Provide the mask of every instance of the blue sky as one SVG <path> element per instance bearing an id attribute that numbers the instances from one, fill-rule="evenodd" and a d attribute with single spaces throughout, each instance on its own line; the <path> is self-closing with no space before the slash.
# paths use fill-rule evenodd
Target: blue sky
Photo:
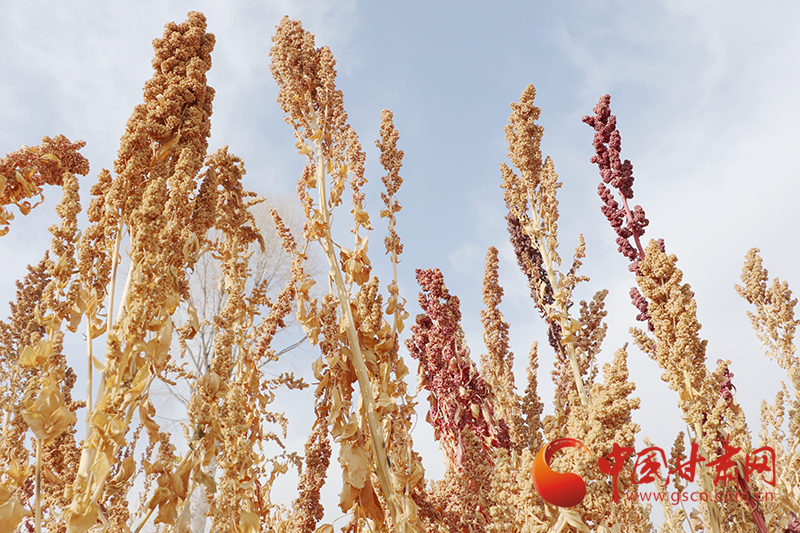
<path id="1" fill-rule="evenodd" d="M 489 245 L 501 249 L 501 283 L 507 292 L 501 309 L 511 324 L 512 346 L 522 371 L 530 343 L 540 341 L 541 390 L 549 405 L 551 351 L 507 239 L 499 169 L 508 151 L 503 131 L 510 109 L 528 83 L 535 85 L 544 133 L 542 152 L 552 157 L 563 185 L 559 195 L 561 256 L 569 258 L 581 232 L 587 240 L 584 273 L 593 279 L 577 292 L 581 300 L 606 287 L 609 331 L 600 363 L 606 362 L 625 341 L 636 314 L 626 295 L 635 282 L 600 210 L 591 129 L 580 121 L 607 92 L 623 138 L 623 156 L 633 161 L 635 201 L 643 206 L 651 222 L 646 238 L 663 237 L 696 294 L 703 338 L 709 339 L 708 360 L 731 359 L 738 399 L 745 409 L 751 430 L 757 435 L 759 400 L 773 398 L 781 371 L 762 355 L 745 313 L 747 304 L 734 292 L 746 250 L 758 246 L 771 275 L 786 279 L 800 291 L 800 254 L 798 248 L 800 173 L 794 156 L 800 143 L 800 53 L 800 4 L 790 1 L 666 1 L 471 2 L 361 2 L 351 1 L 205 2 L 9 2 L 0 1 L 4 30 L 0 36 L 0 154 L 60 133 L 89 143 L 83 151 L 93 167 L 82 188 L 83 206 L 88 205 L 88 189 L 101 168 L 112 167 L 124 125 L 151 74 L 152 40 L 162 35 L 164 23 L 185 20 L 187 10 L 203 11 L 217 40 L 209 82 L 216 90 L 210 149 L 226 145 L 246 162 L 246 186 L 262 195 L 291 196 L 304 161 L 275 101 L 277 90 L 269 70 L 269 40 L 284 13 L 298 20 L 334 53 L 350 120 L 367 152 L 367 204 L 377 229 L 381 171 L 375 147 L 381 109 L 392 109 L 405 155 L 398 231 L 406 249 L 400 271 L 401 291 L 417 313 L 414 268 L 440 267 L 448 286 L 462 300 L 465 332 L 475 359 L 484 351 L 479 317 L 484 256 Z M 46 202 L 26 217 L 17 214 L 9 235 L 0 239 L 0 303 L 13 299 L 13 283 L 46 249 L 60 191 L 49 189 Z M 667 448 L 682 428 L 674 394 L 667 389 L 656 365 L 631 346 L 629 366 L 644 407 L 634 416 L 654 443 Z M 421 414 L 415 433 L 431 478 L 441 477 L 441 459 Z M 371 257 L 385 286 L 391 268 L 381 257 L 382 228 L 376 230 Z M 307 427 L 300 416 L 294 442 L 302 443 Z M 336 477 L 329 484 L 333 502 L 340 483 Z"/>

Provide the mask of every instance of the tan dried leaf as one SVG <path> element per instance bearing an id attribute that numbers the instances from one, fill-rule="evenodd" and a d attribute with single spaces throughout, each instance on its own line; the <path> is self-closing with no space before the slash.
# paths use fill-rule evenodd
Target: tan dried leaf
<path id="1" fill-rule="evenodd" d="M 205 486 L 209 494 L 214 494 L 216 491 L 216 483 L 212 475 L 202 471 L 199 467 L 194 474 L 194 480 L 199 483 Z"/>
<path id="2" fill-rule="evenodd" d="M 73 502 L 72 506 L 65 512 L 67 527 L 67 533 L 83 533 L 96 524 L 98 519 L 98 505 L 87 502 Z"/>
<path id="3" fill-rule="evenodd" d="M 189 324 L 191 332 L 188 336 L 187 334 L 187 339 L 193 339 L 196 334 L 200 331 L 200 326 L 198 317 L 196 309 L 190 302 L 188 308 L 189 320 Z"/>
<path id="4" fill-rule="evenodd" d="M 95 480 L 105 480 L 109 474 L 111 466 L 111 462 L 107 455 L 101 452 L 97 454 L 97 458 L 92 466 L 92 470 L 93 476 Z"/>
<path id="5" fill-rule="evenodd" d="M 17 498 L 13 496 L 5 485 L 0 485 L 0 533 L 13 533 L 19 523 L 23 518 L 31 515 L 31 512 L 24 508 Z"/>
<path id="6" fill-rule="evenodd" d="M 46 161 L 50 161 L 58 165 L 58 168 L 61 168 L 61 161 L 56 155 L 52 154 L 44 154 L 43 156 L 38 159 L 43 159 Z"/>
<path id="7" fill-rule="evenodd" d="M 319 357 L 312 365 L 312 369 L 314 373 L 315 379 L 320 381 L 323 379 L 324 375 L 325 364 L 322 357 Z"/>
<path id="8" fill-rule="evenodd" d="M 362 209 L 355 207 L 351 212 L 353 213 L 354 219 L 365 227 L 369 225 L 369 217 L 368 212 Z"/>
<path id="9" fill-rule="evenodd" d="M 155 413 L 155 409 L 148 397 L 145 401 L 140 402 L 139 413 L 141 422 L 147 431 L 151 444 L 159 442 L 159 427 L 153 419 L 152 417 Z"/>
<path id="10" fill-rule="evenodd" d="M 52 379 L 48 379 L 35 401 L 28 401 L 25 407 L 21 412 L 23 418 L 38 439 L 42 440 L 44 444 L 48 444 L 68 427 L 75 424 L 77 420 L 77 416 L 66 407 L 63 397 Z"/>
<path id="11" fill-rule="evenodd" d="M 354 443 L 346 442 L 342 444 L 339 462 L 342 463 L 343 473 L 343 477 L 346 482 L 359 489 L 363 488 L 366 480 L 370 472 L 370 453 L 363 447 Z"/>
<path id="12" fill-rule="evenodd" d="M 560 512 L 561 516 L 565 518 L 568 523 L 572 526 L 578 531 L 582 533 L 589 533 L 590 529 L 586 523 L 582 519 L 579 513 L 573 510 L 569 509 L 561 509 Z"/>
<path id="13" fill-rule="evenodd" d="M 29 368 L 34 368 L 43 365 L 49 358 L 52 353 L 53 345 L 51 341 L 47 339 L 42 339 L 35 347 L 27 346 L 22 350 L 19 356 L 20 360 L 20 364 Z"/>
<path id="14" fill-rule="evenodd" d="M 258 516 L 248 511 L 242 511 L 239 517 L 238 529 L 240 533 L 260 533 L 260 522 Z"/>
<path id="15" fill-rule="evenodd" d="M 184 504 L 181 513 L 177 522 L 173 529 L 173 533 L 192 533 L 191 522 L 191 515 L 190 500 L 187 499 Z"/>
<path id="16" fill-rule="evenodd" d="M 132 455 L 130 455 L 124 459 L 117 473 L 112 480 L 111 483 L 120 485 L 124 483 L 135 473 L 136 469 L 136 462 Z"/>

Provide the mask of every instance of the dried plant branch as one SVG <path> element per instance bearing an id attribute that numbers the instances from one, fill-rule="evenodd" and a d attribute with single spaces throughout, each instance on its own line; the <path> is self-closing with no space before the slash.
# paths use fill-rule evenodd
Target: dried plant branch
<path id="1" fill-rule="evenodd" d="M 42 144 L 34 147 L 23 146 L 21 150 L 9 154 L 0 160 L 0 237 L 9 232 L 9 222 L 14 219 L 13 214 L 6 209 L 6 205 L 15 204 L 23 215 L 27 215 L 31 210 L 43 202 L 42 185 L 62 185 L 63 174 L 79 174 L 85 176 L 89 170 L 89 163 L 78 151 L 86 145 L 82 140 L 72 144 L 63 134 L 52 139 L 46 136 L 42 138 Z M 32 206 L 27 200 L 39 195 L 41 200 Z"/>
<path id="2" fill-rule="evenodd" d="M 621 137 L 616 127 L 616 118 L 610 112 L 610 96 L 604 95 L 594 109 L 595 117 L 585 116 L 583 121 L 595 129 L 594 145 L 596 154 L 591 160 L 599 166 L 603 182 L 597 187 L 604 204 L 602 210 L 616 232 L 620 252 L 631 261 L 630 270 L 636 273 L 639 290 L 631 289 L 631 301 L 639 311 L 638 320 L 645 321 L 655 338 L 650 337 L 635 327 L 631 332 L 638 346 L 660 365 L 665 372 L 663 378 L 679 396 L 679 403 L 692 442 L 706 458 L 713 451 L 728 450 L 735 442 L 736 450 L 752 451 L 750 436 L 741 410 L 732 395 L 732 374 L 728 369 L 729 362 L 719 361 L 717 370 L 712 373 L 706 369 L 705 352 L 707 342 L 699 337 L 700 325 L 697 321 L 694 294 L 688 284 L 682 284 L 682 272 L 676 267 L 677 257 L 666 254 L 664 240 L 652 241 L 644 251 L 640 240 L 648 223 L 641 206 L 630 209 L 627 200 L 633 198 L 633 179 L 631 161 L 620 162 Z M 752 498 L 746 502 L 724 502 L 721 506 L 711 499 L 701 503 L 705 526 L 713 531 L 753 526 L 764 533 L 767 527 L 761 510 Z M 742 278 L 748 285 L 747 289 L 736 287 L 750 303 L 765 278 L 754 260 L 755 252 L 751 251 Z M 698 468 L 700 486 L 708 495 L 724 489 L 717 487 L 718 477 L 713 479 L 707 466 L 701 463 Z M 745 495 L 755 490 L 740 472 L 736 477 L 737 488 Z M 619 190 L 623 204 L 621 209 L 605 184 Z M 754 319 L 754 325 L 758 331 L 759 320 Z M 688 519 L 685 512 L 680 521 Z M 635 246 L 628 241 L 633 238 Z"/>
<path id="3" fill-rule="evenodd" d="M 539 145 L 544 128 L 535 124 L 541 111 L 533 104 L 535 90 L 530 84 L 522 94 L 519 101 L 511 105 L 513 110 L 506 128 L 506 137 L 509 143 L 509 159 L 521 173 L 519 177 L 507 164 L 501 164 L 504 196 L 509 213 L 507 218 L 512 242 L 521 268 L 528 277 L 534 301 L 548 324 L 551 344 L 558 355 L 571 370 L 574 385 L 583 406 L 589 405 L 582 373 L 578 363 L 574 337 L 581 325 L 578 321 L 570 317 L 568 309 L 571 304 L 572 291 L 577 283 L 589 278 L 575 275 L 586 252 L 582 235 L 575 253 L 572 267 L 566 276 L 555 269 L 562 262 L 557 252 L 557 223 L 558 217 L 556 191 L 561 186 L 552 161 L 548 156 L 543 163 Z"/>
<path id="4" fill-rule="evenodd" d="M 325 342 L 339 346 L 326 357 L 327 371 L 318 375 L 345 401 L 349 402 L 352 392 L 347 374 L 351 371 L 360 393 L 361 415 L 366 422 L 368 437 L 351 424 L 355 421 L 335 404 L 330 415 L 333 434 L 341 444 L 340 460 L 343 464 L 345 481 L 340 507 L 346 512 L 357 503 L 367 518 L 377 523 L 383 522 L 385 508 L 391 528 L 396 531 L 414 531 L 422 526 L 416 516 L 417 507 L 408 492 L 397 490 L 387 446 L 387 440 L 379 413 L 393 413 L 394 417 L 409 418 L 409 413 L 392 410 L 384 402 L 396 402 L 389 393 L 389 370 L 395 370 L 395 380 L 401 380 L 407 370 L 391 361 L 396 342 L 396 332 L 402 329 L 397 311 L 399 300 L 395 290 L 393 297 L 395 324 L 393 328 L 381 320 L 376 278 L 370 279 L 371 264 L 367 254 L 368 238 L 360 235 L 360 229 L 371 230 L 368 213 L 363 209 L 364 157 L 356 134 L 348 124 L 341 93 L 335 86 L 334 58 L 327 46 L 315 50 L 313 37 L 297 23 L 285 17 L 278 27 L 271 52 L 273 74 L 279 86 L 278 100 L 295 132 L 298 149 L 308 162 L 298 183 L 298 194 L 307 214 L 306 239 L 320 244 L 327 259 L 332 293 L 326 304 L 337 303 L 342 336 L 325 334 Z M 352 193 L 355 245 L 352 251 L 336 245 L 331 234 L 333 209 L 340 204 L 348 178 Z M 301 310 L 298 318 L 305 326 L 312 342 L 316 342 L 316 330 L 332 317 L 321 317 L 319 309 L 310 315 Z M 380 494 L 373 493 L 371 477 L 358 464 L 370 455 L 373 459 L 374 472 L 380 489 Z M 391 197 L 400 183 L 391 171 L 387 186 Z M 314 202 L 309 192 L 314 188 L 318 192 L 318 203 Z M 400 208 L 390 198 L 392 215 Z M 360 288 L 359 296 L 351 295 L 353 285 Z M 380 406 L 373 391 L 375 385 L 380 393 Z M 392 169 L 400 163 L 384 160 Z M 304 295 L 297 303 L 301 308 L 306 300 Z M 346 373 L 335 369 L 340 365 L 345 365 Z M 387 153 L 392 160 L 398 156 Z"/>

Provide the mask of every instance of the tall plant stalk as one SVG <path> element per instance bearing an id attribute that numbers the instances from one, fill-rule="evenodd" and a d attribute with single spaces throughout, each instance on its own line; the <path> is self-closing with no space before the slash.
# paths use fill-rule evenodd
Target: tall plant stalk
<path id="1" fill-rule="evenodd" d="M 336 289 L 341 312 L 343 316 L 348 340 L 348 346 L 357 378 L 369 429 L 375 460 L 375 466 L 383 494 L 390 512 L 393 528 L 396 528 L 398 511 L 395 500 L 393 482 L 386 451 L 386 441 L 381 424 L 378 418 L 374 396 L 368 372 L 366 368 L 350 305 L 350 295 L 345 285 L 338 261 L 335 255 L 334 246 L 330 228 L 330 215 L 326 193 L 325 169 L 328 163 L 324 158 L 321 139 L 322 131 L 318 130 L 313 133 L 317 137 L 314 141 L 315 151 L 317 155 L 316 176 L 316 183 L 320 198 L 319 205 L 325 227 L 324 235 L 320 242 L 329 265 L 329 271 L 332 275 Z"/>

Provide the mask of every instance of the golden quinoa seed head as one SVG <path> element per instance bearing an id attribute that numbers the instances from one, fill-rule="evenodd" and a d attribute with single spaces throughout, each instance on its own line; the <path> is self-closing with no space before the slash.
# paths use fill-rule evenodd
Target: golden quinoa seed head
<path id="1" fill-rule="evenodd" d="M 325 482 L 330 463 L 331 451 L 330 441 L 327 434 L 326 424 L 316 424 L 308 438 L 305 448 L 305 465 L 298 484 L 299 496 L 292 504 L 293 509 L 292 522 L 295 529 L 298 533 L 312 533 L 316 531 L 318 522 L 323 518 L 324 508 L 320 502 L 320 491 Z"/>
<path id="2" fill-rule="evenodd" d="M 585 435 L 582 441 L 600 456 L 610 453 L 615 442 L 621 446 L 634 447 L 636 433 L 640 432 L 640 426 L 633 421 L 633 411 L 639 408 L 641 400 L 631 395 L 637 386 L 629 380 L 626 348 L 616 351 L 612 362 L 603 366 L 603 382 L 594 384 L 591 390 L 591 400 L 587 416 L 584 420 L 576 416 L 571 419 L 571 424 L 578 424 L 569 434 Z M 592 523 L 620 524 L 627 526 L 625 531 L 650 531 L 652 527 L 641 507 L 641 502 L 624 502 L 620 500 L 621 505 L 613 504 L 613 494 L 600 484 L 595 483 L 582 504 L 585 509 L 583 519 Z M 631 481 L 632 463 L 628 463 L 618 478 L 618 489 L 622 494 L 638 489 Z M 586 476 L 601 480 L 606 478 L 596 470 L 596 461 Z"/>
<path id="3" fill-rule="evenodd" d="M 65 177 L 76 174 L 85 175 L 89 172 L 89 161 L 78 152 L 86 143 L 82 141 L 72 143 L 61 134 L 52 139 L 44 135 L 41 145 L 31 147 L 27 146 L 0 159 L 0 237 L 8 233 L 10 221 L 14 219 L 14 214 L 5 207 L 14 203 L 24 215 L 44 201 L 43 185 L 54 185 L 61 186 Z M 28 200 L 40 195 L 40 200 L 32 206 Z"/>
<path id="4" fill-rule="evenodd" d="M 524 395 L 521 399 L 520 407 L 522 414 L 522 428 L 520 438 L 521 449 L 527 449 L 533 454 L 537 453 L 543 443 L 543 438 L 541 430 L 541 420 L 544 409 L 544 405 L 537 392 L 538 386 L 537 378 L 538 368 L 538 343 L 534 342 L 529 353 L 527 372 L 527 382 Z"/>
<path id="5" fill-rule="evenodd" d="M 193 180 L 201 168 L 207 148 L 214 90 L 206 84 L 206 73 L 211 67 L 211 54 L 215 40 L 213 34 L 207 34 L 205 16 L 193 11 L 185 23 L 167 25 L 163 38 L 153 41 L 156 56 L 153 60 L 154 75 L 144 86 L 145 103 L 137 106 L 128 122 L 114 169 L 126 185 L 128 192 L 125 198 L 115 198 L 126 216 L 132 207 L 138 204 L 146 180 L 162 176 L 173 176 L 169 183 L 176 193 L 171 206 L 177 209 L 186 204 L 186 195 L 194 189 Z"/>
<path id="6" fill-rule="evenodd" d="M 799 358 L 795 355 L 796 347 L 793 342 L 796 329 L 800 324 L 800 320 L 795 319 L 794 310 L 798 300 L 793 298 L 787 282 L 782 282 L 776 277 L 768 287 L 769 273 L 762 265 L 762 259 L 757 248 L 752 248 L 746 255 L 741 277 L 744 286 L 736 285 L 736 290 L 747 302 L 755 307 L 756 313 L 748 312 L 747 314 L 767 350 L 767 356 L 776 360 L 789 374 L 795 390 L 800 390 L 800 374 L 797 370 Z"/>
<path id="7" fill-rule="evenodd" d="M 665 373 L 663 378 L 680 397 L 680 404 L 687 414 L 692 411 L 692 423 L 701 422 L 701 408 L 696 407 L 707 394 L 706 387 L 707 374 L 705 362 L 706 341 L 699 338 L 698 334 L 701 327 L 696 317 L 696 303 L 693 292 L 688 284 L 681 283 L 683 274 L 677 267 L 677 256 L 666 254 L 655 240 L 651 240 L 646 249 L 645 259 L 639 262 L 639 268 L 642 275 L 636 278 L 640 289 L 649 302 L 649 310 L 656 340 L 654 358 Z"/>
<path id="8" fill-rule="evenodd" d="M 505 128 L 506 138 L 509 145 L 509 157 L 514 166 L 522 172 L 522 181 L 527 189 L 532 190 L 538 186 L 539 176 L 542 166 L 542 157 L 540 149 L 540 144 L 544 128 L 536 124 L 540 114 L 540 109 L 533 104 L 536 93 L 534 86 L 529 84 L 521 95 L 519 101 L 511 104 L 512 114 L 509 119 L 509 123 Z"/>
<path id="9" fill-rule="evenodd" d="M 486 256 L 486 264 L 483 282 L 483 299 L 486 309 L 481 311 L 481 320 L 483 324 L 483 337 L 488 353 L 481 355 L 481 363 L 480 372 L 485 378 L 494 393 L 494 409 L 499 419 L 505 420 L 509 427 L 509 435 L 514 449 L 519 448 L 519 427 L 520 419 L 519 400 L 515 391 L 513 368 L 514 357 L 509 348 L 509 326 L 499 309 L 503 294 L 503 290 L 499 283 L 499 270 L 498 249 L 490 247 Z"/>

